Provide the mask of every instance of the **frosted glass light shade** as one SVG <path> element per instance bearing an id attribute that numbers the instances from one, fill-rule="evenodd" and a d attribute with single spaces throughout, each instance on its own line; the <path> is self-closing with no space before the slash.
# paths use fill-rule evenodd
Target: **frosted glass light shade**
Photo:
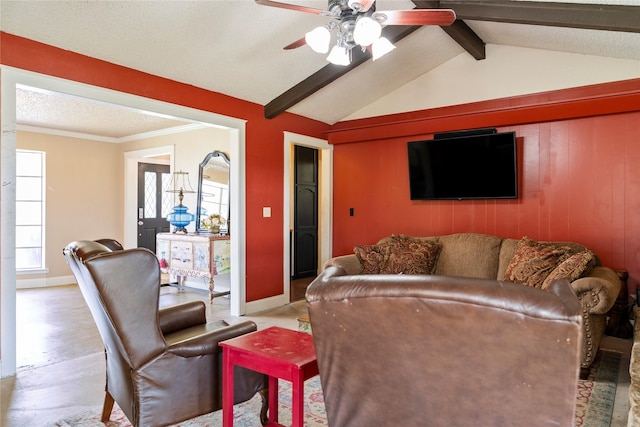
<path id="1" fill-rule="evenodd" d="M 355 27 L 353 32 L 354 42 L 362 46 L 368 46 L 370 45 L 380 38 L 381 33 L 382 29 L 381 25 L 376 21 L 368 17 L 360 17 L 356 22 Z"/>
<path id="2" fill-rule="evenodd" d="M 311 31 L 306 33 L 305 37 L 305 41 L 315 52 L 323 54 L 329 52 L 329 45 L 331 36 L 330 32 L 326 27 L 322 26 L 323 27 L 318 27 Z"/>
<path id="3" fill-rule="evenodd" d="M 372 45 L 372 56 L 374 61 L 395 49 L 395 47 L 389 40 L 384 37 L 380 37 L 379 39 L 375 41 Z"/>
<path id="4" fill-rule="evenodd" d="M 338 46 L 334 46 L 327 58 L 328 61 L 336 65 L 343 65 L 345 66 L 350 64 L 349 53 L 345 47 Z"/>

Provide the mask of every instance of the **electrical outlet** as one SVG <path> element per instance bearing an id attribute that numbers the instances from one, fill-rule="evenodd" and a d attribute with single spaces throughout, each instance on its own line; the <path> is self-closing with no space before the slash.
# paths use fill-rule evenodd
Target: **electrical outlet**
<path id="1" fill-rule="evenodd" d="M 350 208 L 349 211 L 349 215 L 353 217 L 354 215 L 354 208 Z"/>
<path id="2" fill-rule="evenodd" d="M 263 207 L 263 217 L 268 218 L 266 217 L 271 217 L 271 207 Z"/>

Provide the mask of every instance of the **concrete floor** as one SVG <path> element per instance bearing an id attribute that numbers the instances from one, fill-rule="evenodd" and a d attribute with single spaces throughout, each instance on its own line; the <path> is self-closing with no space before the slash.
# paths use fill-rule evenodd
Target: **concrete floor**
<path id="1" fill-rule="evenodd" d="M 105 374 L 103 345 L 88 309 L 76 285 L 37 289 L 17 290 L 17 315 L 18 319 L 17 344 L 18 371 L 17 376 L 1 380 L 0 403 L 0 427 L 31 427 L 50 426 L 63 418 L 90 410 L 100 411 L 104 397 Z M 233 317 L 229 315 L 229 300 L 225 297 L 214 298 L 214 305 L 208 305 L 208 292 L 195 290 L 179 290 L 173 287 L 162 287 L 163 303 L 170 304 L 196 299 L 204 301 L 208 306 L 207 319 L 223 319 L 229 323 L 235 323 L 249 319 L 255 321 L 259 329 L 274 325 L 294 329 L 298 327 L 297 318 L 306 312 L 306 301 L 301 301 L 267 312 L 247 317 Z"/>
<path id="2" fill-rule="evenodd" d="M 91 410 L 100 411 L 104 395 L 104 357 L 102 344 L 95 326 L 78 288 L 72 285 L 50 288 L 22 290 L 17 291 L 18 335 L 18 371 L 17 376 L 1 380 L 0 401 L 0 427 L 30 427 L 51 426 L 57 421 L 69 416 Z M 230 316 L 228 298 L 215 298 L 213 305 L 208 305 L 208 319 L 223 319 L 230 323 L 242 321 L 248 319 L 255 321 L 260 329 L 273 325 L 294 329 L 298 328 L 297 317 L 306 313 L 306 302 L 302 300 L 274 310 L 240 318 Z M 623 427 L 627 426 L 629 377 L 628 370 L 631 341 L 606 337 L 601 346 L 621 351 L 624 357 L 620 368 L 613 419 L 610 427 Z M 195 299 L 208 300 L 207 292 L 186 290 L 181 291 L 172 287 L 162 287 L 163 301 L 170 304 Z"/>

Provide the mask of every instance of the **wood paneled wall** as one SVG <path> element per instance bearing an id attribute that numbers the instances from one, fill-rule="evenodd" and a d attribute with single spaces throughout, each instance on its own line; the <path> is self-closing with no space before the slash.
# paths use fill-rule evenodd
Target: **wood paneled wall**
<path id="1" fill-rule="evenodd" d="M 629 285 L 632 292 L 640 278 L 640 110 L 640 81 L 626 81 L 625 111 L 619 111 L 620 99 L 617 95 L 602 103 L 603 85 L 579 92 L 569 91 L 553 93 L 533 107 L 530 97 L 523 97 L 519 105 L 517 99 L 511 99 L 501 115 L 494 107 L 505 100 L 460 106 L 459 126 L 455 127 L 455 110 L 447 109 L 446 114 L 433 110 L 423 112 L 422 119 L 413 112 L 409 122 L 405 116 L 379 118 L 380 124 L 369 122 L 370 128 L 381 130 L 368 140 L 362 123 L 342 123 L 332 136 L 336 142 L 334 154 L 334 224 L 333 255 L 352 253 L 354 245 L 375 243 L 379 238 L 395 233 L 424 236 L 466 232 L 476 232 L 514 238 L 528 237 L 541 240 L 579 242 L 593 249 L 608 267 L 629 270 Z M 477 127 L 497 126 L 499 131 L 516 131 L 517 140 L 520 197 L 516 200 L 434 201 L 411 201 L 409 195 L 407 141 L 432 138 L 433 132 L 470 128 L 469 123 Z M 401 137 L 377 137 L 403 122 Z M 582 107 L 571 108 L 577 97 Z M 349 209 L 354 207 L 354 217 L 349 216 Z"/>

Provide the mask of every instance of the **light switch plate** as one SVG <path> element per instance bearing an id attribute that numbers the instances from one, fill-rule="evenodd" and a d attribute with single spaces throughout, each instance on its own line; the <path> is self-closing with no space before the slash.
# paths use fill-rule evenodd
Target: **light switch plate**
<path id="1" fill-rule="evenodd" d="M 271 208 L 269 207 L 263 207 L 263 217 L 268 218 L 266 217 L 271 217 Z"/>

